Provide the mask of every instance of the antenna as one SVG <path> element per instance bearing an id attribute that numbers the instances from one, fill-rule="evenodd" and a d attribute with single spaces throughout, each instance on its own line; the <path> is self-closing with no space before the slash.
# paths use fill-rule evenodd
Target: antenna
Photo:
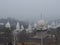
<path id="1" fill-rule="evenodd" d="M 41 10 L 41 16 L 40 14 L 41 17 L 40 18 L 42 19 L 42 7 Z"/>
<path id="2" fill-rule="evenodd" d="M 41 14 L 41 20 L 42 18 L 42 12 Z"/>

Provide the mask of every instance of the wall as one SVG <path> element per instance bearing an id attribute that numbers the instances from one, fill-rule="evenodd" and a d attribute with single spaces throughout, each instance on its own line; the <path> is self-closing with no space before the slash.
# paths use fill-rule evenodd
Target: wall
<path id="1" fill-rule="evenodd" d="M 22 43 L 17 42 L 17 45 L 40 45 L 40 43 L 36 42 L 24 42 L 24 44 Z"/>

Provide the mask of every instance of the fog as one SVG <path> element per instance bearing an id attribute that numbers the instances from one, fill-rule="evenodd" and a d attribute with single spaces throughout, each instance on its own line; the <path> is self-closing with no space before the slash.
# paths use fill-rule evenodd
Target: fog
<path id="1" fill-rule="evenodd" d="M 37 21 L 41 19 L 41 15 L 42 13 L 42 18 L 45 20 L 52 20 L 59 19 L 60 17 L 60 0 L 0 0 L 0 18 L 5 18 L 10 17 L 15 18 L 21 20 L 23 20 L 28 21 L 26 20 L 33 21 Z"/>

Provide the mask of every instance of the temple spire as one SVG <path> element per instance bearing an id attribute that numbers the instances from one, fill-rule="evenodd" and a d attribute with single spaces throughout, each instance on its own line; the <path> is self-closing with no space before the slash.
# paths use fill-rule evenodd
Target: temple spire
<path id="1" fill-rule="evenodd" d="M 27 29 L 25 30 L 30 33 L 32 32 L 32 26 L 29 24 Z"/>
<path id="2" fill-rule="evenodd" d="M 21 26 L 21 30 L 24 30 L 24 26 L 22 24 Z"/>
<path id="3" fill-rule="evenodd" d="M 20 29 L 20 25 L 18 21 L 16 27 L 16 30 L 19 30 Z"/>
<path id="4" fill-rule="evenodd" d="M 8 21 L 5 26 L 7 28 L 11 28 L 9 21 Z"/>

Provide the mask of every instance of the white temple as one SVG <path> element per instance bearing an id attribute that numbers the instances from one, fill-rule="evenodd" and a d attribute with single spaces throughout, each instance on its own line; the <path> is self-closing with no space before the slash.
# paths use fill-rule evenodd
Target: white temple
<path id="1" fill-rule="evenodd" d="M 11 28 L 10 23 L 8 21 L 5 26 L 7 28 Z"/>
<path id="2" fill-rule="evenodd" d="M 20 29 L 20 25 L 18 21 L 16 27 L 16 28 L 13 32 L 14 35 L 18 34 L 21 30 Z"/>
<path id="3" fill-rule="evenodd" d="M 38 21 L 35 25 L 36 29 L 36 35 L 32 37 L 35 38 L 41 39 L 41 36 L 43 38 L 47 37 L 47 29 L 46 24 L 44 20 L 42 20 Z"/>
<path id="4" fill-rule="evenodd" d="M 32 32 L 32 26 L 29 24 L 27 29 L 25 30 L 30 33 Z"/>
<path id="5" fill-rule="evenodd" d="M 22 24 L 21 27 L 18 21 L 16 27 L 16 29 L 12 32 L 15 34 L 17 34 L 24 30 L 24 28 Z"/>
<path id="6" fill-rule="evenodd" d="M 47 28 L 46 27 L 45 28 L 46 24 L 44 20 L 41 20 L 37 22 L 37 30 L 40 30 L 42 27 L 43 30 Z"/>
<path id="7" fill-rule="evenodd" d="M 21 27 L 21 31 L 24 30 L 24 26 L 22 24 Z"/>
<path id="8" fill-rule="evenodd" d="M 16 29 L 16 30 L 20 30 L 20 26 L 19 22 L 17 22 Z"/>

